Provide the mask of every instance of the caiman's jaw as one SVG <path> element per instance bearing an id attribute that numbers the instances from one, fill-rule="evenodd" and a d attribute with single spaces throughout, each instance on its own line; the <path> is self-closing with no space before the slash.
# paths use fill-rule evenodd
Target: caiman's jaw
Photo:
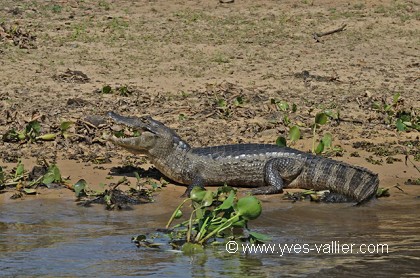
<path id="1" fill-rule="evenodd" d="M 139 132 L 140 136 L 126 137 L 107 136 L 107 139 L 117 145 L 133 153 L 138 154 L 147 154 L 150 149 L 154 146 L 158 137 L 158 132 L 157 127 L 154 123 L 149 117 L 145 117 L 141 118 L 137 117 L 127 117 L 121 116 L 113 112 L 109 112 L 108 116 L 116 122 L 132 128 L 135 131 Z"/>
<path id="2" fill-rule="evenodd" d="M 150 136 L 145 136 L 144 132 L 141 136 L 135 137 L 123 138 L 119 138 L 113 135 L 108 137 L 107 139 L 117 145 L 124 148 L 125 149 L 130 152 L 137 154 L 147 154 L 148 150 L 150 146 L 147 139 Z"/>

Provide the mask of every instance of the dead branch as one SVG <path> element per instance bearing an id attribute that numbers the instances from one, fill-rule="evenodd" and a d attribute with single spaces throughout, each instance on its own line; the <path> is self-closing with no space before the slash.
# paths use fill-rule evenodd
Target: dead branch
<path id="1" fill-rule="evenodd" d="M 339 32 L 344 31 L 347 25 L 348 24 L 343 24 L 342 26 L 336 29 L 329 31 L 321 33 L 313 33 L 313 38 L 317 41 L 315 42 L 320 42 L 320 39 L 318 38 L 325 36 L 333 34 Z"/>

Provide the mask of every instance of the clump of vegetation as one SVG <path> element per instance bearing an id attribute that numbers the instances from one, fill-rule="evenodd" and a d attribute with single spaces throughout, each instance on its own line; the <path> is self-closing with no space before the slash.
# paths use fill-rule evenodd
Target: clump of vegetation
<path id="1" fill-rule="evenodd" d="M 239 107 L 243 107 L 244 103 L 244 100 L 242 96 L 236 96 L 235 98 L 230 101 L 228 101 L 224 98 L 220 97 L 217 97 L 214 101 L 214 103 L 216 107 L 223 116 L 228 117 L 233 113 L 234 109 Z"/>
<path id="2" fill-rule="evenodd" d="M 130 184 L 125 176 L 114 184 L 112 183 L 107 186 L 103 184 L 100 184 L 102 190 L 94 190 L 90 189 L 86 181 L 82 179 L 75 183 L 72 187 L 75 193 L 77 199 L 78 205 L 89 206 L 92 204 L 101 204 L 105 205 L 107 210 L 126 210 L 131 209 L 131 205 L 149 203 L 154 201 L 152 194 L 160 187 L 153 183 L 151 188 L 149 188 L 140 183 L 140 178 L 137 174 L 137 187 L 130 187 L 128 190 L 124 191 L 117 188 L 120 184 Z"/>
<path id="3" fill-rule="evenodd" d="M 49 164 L 44 160 L 42 165 L 37 165 L 29 172 L 26 170 L 24 164 L 20 161 L 9 173 L 5 172 L 0 166 L 0 190 L 16 190 L 15 194 L 11 198 L 15 199 L 24 196 L 24 194 L 28 195 L 33 194 L 37 194 L 37 188 L 40 186 L 45 186 L 49 188 L 53 187 L 57 185 L 66 185 L 66 181 L 62 177 L 59 168 L 54 164 Z"/>
<path id="4" fill-rule="evenodd" d="M 70 121 L 64 121 L 60 123 L 60 128 L 59 132 L 53 133 L 49 133 L 41 134 L 41 123 L 37 120 L 33 120 L 28 122 L 24 128 L 20 130 L 16 130 L 14 127 L 4 133 L 1 139 L 5 142 L 17 142 L 22 143 L 29 142 L 31 143 L 39 141 L 52 141 L 56 139 L 59 134 L 65 138 L 72 136 L 68 131 L 69 129 L 74 123 Z"/>
<path id="5" fill-rule="evenodd" d="M 105 85 L 100 89 L 95 90 L 96 93 L 109 94 L 113 94 L 124 97 L 128 97 L 132 95 L 135 91 L 135 90 L 126 85 L 120 86 L 116 86 L 114 89 L 112 86 L 108 85 Z"/>
<path id="6" fill-rule="evenodd" d="M 333 146 L 333 137 L 331 133 L 325 133 L 316 145 L 317 139 L 317 131 L 321 126 L 326 124 L 329 118 L 339 120 L 339 113 L 335 113 L 330 110 L 324 110 L 326 111 L 316 114 L 312 128 L 313 137 L 312 138 L 312 153 L 317 154 L 321 154 L 340 153 L 343 151 L 341 147 L 337 146 Z M 299 140 L 301 136 L 301 132 L 298 125 L 293 125 L 289 130 L 288 138 L 292 145 Z M 276 104 L 280 110 L 285 111 L 289 110 L 290 105 L 283 101 L 278 101 L 272 100 L 272 104 Z M 282 147 L 287 146 L 287 141 L 285 137 L 279 136 L 276 141 L 276 144 Z M 287 126 L 290 125 L 290 121 L 283 116 L 283 121 Z M 296 111 L 297 107 L 293 104 L 292 111 Z"/>
<path id="7" fill-rule="evenodd" d="M 409 109 L 405 108 L 403 99 L 401 97 L 400 92 L 393 95 L 392 102 L 388 103 L 384 100 L 381 102 L 374 102 L 372 105 L 373 109 L 385 115 L 385 124 L 393 124 L 398 131 L 408 131 L 415 130 L 420 131 L 420 111 L 413 108 Z"/>
<path id="8" fill-rule="evenodd" d="M 217 238 L 222 239 L 228 238 L 231 240 L 236 238 L 233 232 L 233 228 L 246 229 L 249 235 L 240 239 L 249 241 L 254 243 L 268 240 L 268 237 L 261 234 L 249 231 L 247 225 L 249 220 L 253 220 L 259 217 L 262 211 L 262 207 L 260 202 L 255 196 L 237 197 L 236 190 L 228 186 L 218 187 L 216 192 L 206 190 L 200 187 L 194 187 L 189 197 L 182 201 L 175 210 L 167 223 L 165 231 L 167 232 L 172 246 L 179 249 L 188 254 L 203 250 L 203 246 L 209 243 L 218 244 Z M 187 219 L 178 224 L 171 227 L 174 220 L 182 218 L 184 214 L 184 207 L 187 202 L 191 202 L 192 211 Z M 147 246 L 151 243 L 144 234 L 133 238 L 137 246 Z"/>

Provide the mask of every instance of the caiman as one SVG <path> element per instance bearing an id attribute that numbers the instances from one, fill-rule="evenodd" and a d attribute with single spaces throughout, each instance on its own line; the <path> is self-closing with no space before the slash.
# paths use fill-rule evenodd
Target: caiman
<path id="1" fill-rule="evenodd" d="M 172 180 L 188 186 L 187 193 L 195 186 L 224 185 L 253 188 L 251 192 L 255 194 L 269 194 L 282 193 L 283 188 L 300 188 L 318 190 L 328 190 L 337 197 L 332 199 L 351 201 L 362 203 L 375 196 L 379 183 L 378 175 L 364 168 L 337 161 L 286 147 L 281 147 L 271 144 L 238 144 L 207 147 L 193 148 L 178 136 L 176 132 L 150 117 L 125 117 L 109 111 L 108 116 L 116 122 L 130 127 L 140 132 L 140 136 L 135 137 L 119 138 L 110 135 L 109 140 L 132 153 L 146 155 L 158 170 L 167 177 Z"/>

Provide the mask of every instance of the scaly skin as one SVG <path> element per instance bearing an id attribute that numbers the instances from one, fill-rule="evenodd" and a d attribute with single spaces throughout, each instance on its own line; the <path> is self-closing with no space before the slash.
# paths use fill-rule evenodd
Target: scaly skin
<path id="1" fill-rule="evenodd" d="M 116 122 L 132 127 L 142 132 L 139 137 L 123 138 L 110 137 L 109 140 L 133 153 L 146 155 L 155 166 L 159 170 L 167 177 L 179 183 L 188 185 L 187 193 L 195 186 L 220 185 L 226 184 L 233 186 L 254 188 L 252 192 L 256 194 L 268 194 L 281 193 L 284 188 L 301 188 L 319 190 L 329 190 L 338 196 L 344 196 L 346 200 L 351 200 L 361 203 L 371 199 L 375 194 L 380 183 L 377 175 L 364 168 L 350 165 L 345 163 L 303 152 L 290 148 L 266 144 L 243 144 L 198 148 L 192 148 L 173 131 L 161 123 L 149 117 L 124 117 L 110 111 L 107 115 Z"/>

